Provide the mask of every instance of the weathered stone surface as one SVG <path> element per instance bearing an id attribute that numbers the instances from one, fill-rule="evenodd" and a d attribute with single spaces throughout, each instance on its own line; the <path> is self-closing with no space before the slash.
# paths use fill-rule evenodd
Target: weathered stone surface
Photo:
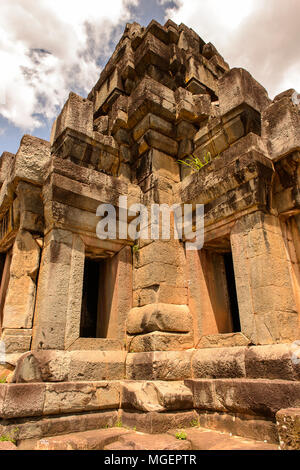
<path id="1" fill-rule="evenodd" d="M 198 349 L 213 348 L 233 347 L 246 346 L 250 344 L 250 341 L 241 333 L 227 333 L 229 334 L 209 335 L 203 336 L 199 342 L 197 346 Z"/>
<path id="2" fill-rule="evenodd" d="M 118 429 L 114 428 L 112 429 L 107 429 L 87 431 L 75 434 L 73 433 L 56 437 L 45 438 L 38 441 L 34 450 L 44 451 L 57 450 L 55 451 L 70 450 L 103 450 L 104 447 L 117 440 L 124 434 L 128 433 L 128 431 L 124 429 Z"/>
<path id="3" fill-rule="evenodd" d="M 14 163 L 13 176 L 18 179 L 20 179 L 37 184 L 42 184 L 44 181 L 47 163 L 48 165 L 51 157 L 50 152 L 50 144 L 46 141 L 26 134 L 21 141 L 19 149 L 16 155 Z"/>
<path id="4" fill-rule="evenodd" d="M 262 136 L 267 140 L 270 152 L 270 157 L 275 161 L 281 157 L 300 149 L 300 115 L 299 108 L 292 101 L 290 97 L 285 97 L 271 104 L 268 108 L 264 110 L 262 124 Z"/>
<path id="5" fill-rule="evenodd" d="M 193 398 L 189 389 L 180 382 L 167 383 L 162 381 L 149 382 L 151 381 L 144 381 L 142 382 L 136 381 L 134 382 L 123 382 L 121 407 L 127 410 L 130 409 L 134 409 L 142 411 L 153 411 L 160 412 L 174 410 L 192 409 L 193 405 Z"/>
<path id="6" fill-rule="evenodd" d="M 67 101 L 61 113 L 54 123 L 52 129 L 50 142 L 52 146 L 65 129 L 69 128 L 79 132 L 81 132 L 91 137 L 92 137 L 93 133 L 93 106 L 91 102 L 71 92 Z"/>
<path id="7" fill-rule="evenodd" d="M 91 411 L 85 414 L 61 415 L 52 415 L 49 417 L 41 417 L 12 420 L 3 421 L 3 425 L 0 427 L 1 433 L 10 435 L 13 433 L 18 442 L 18 449 L 23 450 L 28 450 L 32 449 L 32 442 L 47 436 L 57 436 L 74 432 L 82 432 L 90 430 L 112 427 L 118 422 L 118 411 L 103 411 L 95 412 Z"/>
<path id="8" fill-rule="evenodd" d="M 198 350 L 193 354 L 192 363 L 192 373 L 194 378 L 227 378 L 244 377 L 246 376 L 245 363 L 245 359 L 246 347 L 235 347 L 233 348 L 205 349 Z"/>
<path id="9" fill-rule="evenodd" d="M 25 328 L 32 328 L 32 323 L 35 303 L 36 287 L 36 280 L 39 266 L 40 254 L 40 248 L 30 233 L 26 231 L 20 231 L 17 235 L 13 250 L 12 260 L 10 270 L 10 279 L 3 314 L 3 327 L 12 329 Z M 16 349 L 10 352 L 19 351 Z"/>
<path id="10" fill-rule="evenodd" d="M 183 382 L 191 389 L 194 397 L 194 406 L 196 409 L 221 412 L 228 412 L 257 415 L 273 418 L 279 409 L 298 407 L 300 402 L 300 383 L 282 380 L 250 379 L 190 379 Z"/>
<path id="11" fill-rule="evenodd" d="M 290 409 L 283 409 L 279 411 L 276 415 L 276 419 L 279 437 L 280 443 L 280 448 L 283 450 L 300 450 L 300 408 L 292 408 Z"/>
<path id="12" fill-rule="evenodd" d="M 285 379 L 283 380 L 299 380 L 300 376 L 300 369 L 299 364 L 292 360 L 293 350 L 291 345 L 285 344 L 280 345 L 250 347 L 245 354 L 245 364 L 247 377 L 252 378 Z"/>
<path id="13" fill-rule="evenodd" d="M 66 230 L 53 230 L 48 234 L 43 251 L 41 261 L 36 306 L 36 310 L 39 321 L 34 325 L 33 334 L 33 349 L 48 349 L 51 344 L 52 349 L 64 349 L 66 342 L 68 347 L 70 339 L 74 340 L 78 337 L 79 321 L 81 309 L 81 296 L 78 291 L 79 287 L 82 283 L 84 264 L 83 242 L 77 236 Z M 74 317 L 78 320 L 74 322 Z"/>
<path id="14" fill-rule="evenodd" d="M 153 436 L 149 436 L 148 434 L 136 433 L 131 433 L 122 435 L 117 442 L 113 443 L 105 447 L 105 450 L 149 450 L 172 450 L 177 451 L 190 450 L 191 448 L 190 442 L 176 440 L 176 438 L 169 435 L 164 434 L 160 434 Z"/>
<path id="15" fill-rule="evenodd" d="M 6 419 L 17 418 L 31 416 L 38 416 L 42 415 L 44 403 L 45 391 L 45 385 L 41 384 L 0 384 L 0 417 Z"/>
<path id="16" fill-rule="evenodd" d="M 196 411 L 168 412 L 163 413 L 153 412 L 144 413 L 138 412 L 131 412 L 122 410 L 120 416 L 121 421 L 124 427 L 134 428 L 135 427 L 137 431 L 145 432 L 153 434 L 166 433 L 170 429 L 182 428 L 189 427 L 191 423 L 198 418 Z"/>
<path id="17" fill-rule="evenodd" d="M 267 344 L 292 342 L 299 338 L 299 327 L 298 316 L 291 272 L 290 261 L 286 253 L 285 243 L 279 221 L 273 216 L 264 214 L 259 211 L 238 220 L 231 232 L 231 241 L 240 318 L 242 331 L 253 344 Z"/>
<path id="18" fill-rule="evenodd" d="M 32 329 L 4 329 L 2 335 L 2 340 L 5 346 L 6 360 L 13 355 L 23 355 L 21 354 L 30 350 L 32 334 Z"/>
<path id="19" fill-rule="evenodd" d="M 160 352 L 132 353 L 127 355 L 126 366 L 126 379 L 133 380 L 168 380 L 175 381 L 182 380 L 185 378 L 191 377 L 191 363 L 192 351 L 162 351 Z"/>
<path id="20" fill-rule="evenodd" d="M 172 351 L 188 349 L 192 348 L 194 344 L 193 339 L 193 335 L 190 333 L 179 334 L 175 333 L 168 333 L 155 331 L 147 334 L 138 335 L 132 338 L 128 338 L 129 348 L 129 352 L 133 352 L 162 351 Z"/>
<path id="21" fill-rule="evenodd" d="M 278 444 L 278 434 L 276 424 L 273 419 L 262 418 L 258 416 L 239 414 L 222 413 L 218 412 L 203 412 L 199 410 L 199 421 L 200 427 L 227 433 L 234 435 L 265 442 L 270 443 Z"/>
<path id="22" fill-rule="evenodd" d="M 221 77 L 218 82 L 218 93 L 219 97 L 221 114 L 224 115 L 231 110 L 244 103 L 246 103 L 257 111 L 262 112 L 271 102 L 266 91 L 246 70 L 238 68 L 234 68 Z"/>
<path id="23" fill-rule="evenodd" d="M 66 352 L 54 351 L 34 351 L 21 357 L 17 364 L 14 376 L 14 381 L 18 383 L 25 382 L 43 382 L 84 381 L 112 380 L 116 380 L 124 378 L 124 373 L 126 353 L 122 351 L 102 351 L 92 350 L 90 351 L 80 350 Z"/>
<path id="24" fill-rule="evenodd" d="M 127 321 L 127 332 L 132 335 L 133 334 L 146 333 L 154 331 L 177 332 L 189 332 L 192 328 L 192 318 L 187 306 L 180 305 L 158 304 L 152 304 L 139 308 L 135 308 L 130 311 Z"/>
<path id="25" fill-rule="evenodd" d="M 197 429 L 190 429 L 186 431 L 187 439 L 191 444 L 193 450 L 263 450 L 278 450 L 278 446 L 270 444 L 266 444 L 258 441 L 252 441 L 238 437 L 209 430 Z"/>
<path id="26" fill-rule="evenodd" d="M 10 442 L 0 442 L 0 451 L 8 451 L 17 450 L 17 448 L 14 443 Z"/>
<path id="27" fill-rule="evenodd" d="M 43 410 L 43 415 L 49 415 L 67 413 L 75 413 L 87 411 L 118 409 L 120 401 L 120 385 L 116 382 L 87 382 L 77 383 L 67 382 L 69 383 L 53 384 L 47 384 L 45 391 L 45 398 Z"/>

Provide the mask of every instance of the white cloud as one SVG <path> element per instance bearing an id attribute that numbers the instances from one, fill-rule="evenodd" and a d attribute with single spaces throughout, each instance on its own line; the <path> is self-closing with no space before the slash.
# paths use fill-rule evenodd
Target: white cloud
<path id="1" fill-rule="evenodd" d="M 13 0 L 0 0 L 0 61 L 1 65 L 0 86 L 1 95 L 0 106 L 0 114 L 15 125 L 29 132 L 42 125 L 40 114 L 47 119 L 53 119 L 57 113 L 57 108 L 62 106 L 70 90 L 76 88 L 88 93 L 98 78 L 101 69 L 96 60 L 102 57 L 108 58 L 111 52 L 110 43 L 115 34 L 119 34 L 130 19 L 129 5 L 138 5 L 138 0 Z"/>
<path id="2" fill-rule="evenodd" d="M 266 87 L 271 97 L 289 88 L 295 88 L 300 90 L 300 67 L 299 44 L 300 16 L 300 4 L 299 0 L 212 0 L 177 0 L 177 8 L 167 10 L 167 16 L 177 23 L 182 22 L 191 27 L 207 42 L 212 42 L 232 67 L 243 67 L 249 70 L 256 79 Z"/>

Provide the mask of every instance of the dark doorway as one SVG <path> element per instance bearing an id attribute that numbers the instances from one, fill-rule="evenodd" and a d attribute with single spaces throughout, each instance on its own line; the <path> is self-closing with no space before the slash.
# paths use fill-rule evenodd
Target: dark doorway
<path id="1" fill-rule="evenodd" d="M 81 314 L 80 336 L 84 338 L 97 338 L 98 307 L 100 273 L 101 262 L 86 258 L 85 260 L 84 273 Z"/>
<path id="2" fill-rule="evenodd" d="M 241 332 L 241 329 L 239 313 L 238 303 L 236 287 L 235 279 L 233 262 L 232 253 L 230 252 L 224 254 L 224 262 L 226 275 L 228 294 L 230 305 L 230 309 L 232 321 L 233 332 Z"/>

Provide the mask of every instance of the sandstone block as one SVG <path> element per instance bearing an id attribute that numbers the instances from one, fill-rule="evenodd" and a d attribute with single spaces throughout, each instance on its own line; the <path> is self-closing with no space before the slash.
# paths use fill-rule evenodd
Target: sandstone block
<path id="1" fill-rule="evenodd" d="M 197 350 L 193 355 L 192 363 L 193 377 L 202 378 L 222 378 L 246 377 L 245 364 L 245 359 L 246 347 L 233 347 L 231 348 L 205 349 Z"/>
<path id="2" fill-rule="evenodd" d="M 245 364 L 247 377 L 256 379 L 261 378 L 272 379 L 295 380 L 299 380 L 300 376 L 300 369 L 299 365 L 292 361 L 293 350 L 290 344 L 273 344 L 275 345 L 257 346 L 253 346 L 247 349 L 245 355 Z"/>
<path id="3" fill-rule="evenodd" d="M 200 427 L 223 432 L 229 433 L 233 435 L 270 443 L 278 444 L 278 434 L 276 424 L 272 419 L 263 418 L 258 416 L 238 414 L 205 412 L 199 411 L 199 421 Z"/>
<path id="4" fill-rule="evenodd" d="M 122 351 L 70 351 L 70 366 L 68 380 L 74 381 L 81 380 L 119 380 L 124 378 L 125 368 L 126 352 Z"/>
<path id="5" fill-rule="evenodd" d="M 267 92 L 246 70 L 239 68 L 233 68 L 222 76 L 218 81 L 218 92 L 221 114 L 224 115 L 233 109 L 244 103 L 246 103 L 257 111 L 262 112 L 271 102 L 268 97 Z"/>
<path id="6" fill-rule="evenodd" d="M 202 337 L 197 346 L 197 349 L 218 348 L 229 347 L 233 347 L 248 346 L 250 343 L 249 339 L 241 333 L 230 333 L 226 334 L 208 335 Z"/>
<path id="7" fill-rule="evenodd" d="M 292 408 L 290 409 L 283 409 L 279 411 L 276 415 L 276 419 L 279 437 L 281 450 L 300 450 L 300 408 Z"/>
<path id="8" fill-rule="evenodd" d="M 178 151 L 178 146 L 177 142 L 170 138 L 158 132 L 153 130 L 150 130 L 145 133 L 143 139 L 149 148 L 153 148 L 152 147 L 172 156 L 176 156 Z"/>
<path id="9" fill-rule="evenodd" d="M 182 334 L 159 332 L 155 331 L 150 333 L 136 336 L 130 340 L 129 351 L 132 352 L 162 351 L 174 351 L 188 349 L 192 348 L 194 344 L 193 339 L 192 333 Z"/>
<path id="10" fill-rule="evenodd" d="M 50 145 L 47 141 L 25 134 L 21 141 L 20 146 L 15 158 L 13 174 L 15 178 L 20 179 L 37 184 L 42 184 L 45 176 L 46 167 L 50 162 L 51 157 L 50 152 Z"/>
<path id="11" fill-rule="evenodd" d="M 262 130 L 262 136 L 269 141 L 268 142 L 270 152 L 270 156 L 274 161 L 287 154 L 300 149 L 300 114 L 299 107 L 296 106 L 289 97 L 285 97 L 280 100 L 273 103 L 265 110 L 262 116 L 262 121 L 263 125 Z"/>
<path id="12" fill-rule="evenodd" d="M 300 383 L 282 380 L 250 379 L 193 379 L 184 381 L 185 385 L 191 388 L 194 398 L 194 408 L 209 411 L 227 412 L 263 416 L 274 419 L 276 412 L 283 408 L 294 408 L 299 407 L 300 399 Z"/>
<path id="13" fill-rule="evenodd" d="M 120 386 L 118 382 L 76 382 L 78 383 L 66 382 L 68 383 L 54 384 L 47 384 L 45 391 L 45 398 L 43 410 L 43 415 L 49 415 L 65 413 L 74 413 L 90 411 L 113 409 L 118 409 L 120 401 Z"/>
<path id="14" fill-rule="evenodd" d="M 12 260 L 10 270 L 10 278 L 3 314 L 3 328 L 32 328 L 32 322 L 35 303 L 36 287 L 36 279 L 39 266 L 40 256 L 40 248 L 30 233 L 26 231 L 19 231 L 14 244 Z"/>
<path id="15" fill-rule="evenodd" d="M 149 352 L 128 354 L 126 362 L 126 379 L 131 380 L 166 380 L 177 381 L 182 380 L 185 378 L 191 377 L 191 363 L 192 351 L 162 351 L 160 352 Z"/>
<path id="16" fill-rule="evenodd" d="M 17 448 L 14 443 L 10 442 L 0 442 L 0 451 L 8 451 L 17 450 Z"/>
<path id="17" fill-rule="evenodd" d="M 58 436 L 75 432 L 81 432 L 109 427 L 109 428 L 114 426 L 118 420 L 118 411 L 101 411 L 95 412 L 91 411 L 85 414 L 79 413 L 80 414 L 62 415 L 61 416 L 53 415 L 46 417 L 42 416 L 24 420 L 20 419 L 14 422 L 6 421 L 5 425 L 0 429 L 3 434 L 14 435 L 18 441 L 18 448 L 21 450 L 32 450 L 31 441 L 45 437 L 54 436 Z"/>
<path id="18" fill-rule="evenodd" d="M 133 334 L 146 333 L 154 331 L 175 332 L 188 332 L 192 330 L 192 318 L 187 306 L 180 305 L 158 304 L 152 304 L 139 308 L 135 308 L 130 311 L 127 321 L 127 332 L 132 335 Z"/>
<path id="19" fill-rule="evenodd" d="M 152 411 L 160 412 L 174 410 L 192 409 L 193 405 L 193 398 L 189 389 L 180 382 L 169 382 L 157 381 L 153 382 L 147 381 L 138 381 L 134 382 L 123 382 L 122 399 L 121 407 L 125 409 L 134 409 L 148 412 Z"/>
<path id="20" fill-rule="evenodd" d="M 150 113 L 139 123 L 135 127 L 133 131 L 133 137 L 136 142 L 150 129 L 160 132 L 165 135 L 171 137 L 173 136 L 173 127 L 171 123 L 153 114 Z"/>
<path id="21" fill-rule="evenodd" d="M 70 450 L 84 451 L 89 450 L 103 450 L 106 446 L 119 439 L 124 434 L 129 432 L 124 429 L 104 429 L 100 430 L 96 430 L 87 431 L 76 433 L 72 433 L 56 437 L 49 437 L 39 440 L 36 445 L 34 450 L 43 451 L 48 451 L 53 450 L 57 451 Z"/>
<path id="22" fill-rule="evenodd" d="M 181 452 L 184 450 L 190 450 L 191 448 L 190 442 L 186 441 L 180 441 L 175 438 L 176 437 L 164 434 L 159 434 L 154 436 L 150 436 L 146 434 L 129 433 L 121 436 L 118 443 L 112 444 L 108 447 L 105 447 L 105 450 L 113 450 L 117 449 L 136 450 L 134 451 L 143 450 L 162 450 L 177 451 Z"/>
<path id="23" fill-rule="evenodd" d="M 45 385 L 41 384 L 15 384 L 1 385 L 0 383 L 0 417 L 4 419 L 21 418 L 21 417 L 38 416 L 42 415 L 45 395 Z"/>
<path id="24" fill-rule="evenodd" d="M 167 412 L 163 413 L 153 412 L 144 413 L 138 412 L 130 412 L 122 410 L 120 415 L 123 426 L 131 428 L 136 427 L 137 431 L 150 433 L 153 434 L 165 433 L 171 429 L 183 429 L 190 426 L 191 422 L 198 419 L 197 411 Z"/>
<path id="25" fill-rule="evenodd" d="M 68 99 L 63 108 L 59 116 L 54 123 L 52 129 L 50 141 L 52 147 L 63 131 L 68 128 L 77 131 L 90 137 L 93 137 L 93 106 L 92 102 L 79 96 L 72 92 L 71 92 Z"/>

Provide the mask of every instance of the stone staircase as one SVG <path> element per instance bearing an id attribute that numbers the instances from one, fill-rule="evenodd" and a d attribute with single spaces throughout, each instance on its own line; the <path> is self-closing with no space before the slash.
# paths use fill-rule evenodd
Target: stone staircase
<path id="1" fill-rule="evenodd" d="M 176 439 L 177 430 L 172 430 L 164 434 L 156 434 L 152 435 L 121 428 L 111 428 L 74 433 L 35 440 L 22 441 L 16 450 L 107 450 L 111 451 L 122 450 L 172 450 L 176 451 L 193 450 L 279 450 L 278 445 L 261 442 L 234 436 L 229 434 L 201 428 L 193 428 L 185 430 L 180 430 L 181 434 L 187 437 L 184 439 Z"/>
<path id="2" fill-rule="evenodd" d="M 126 365 L 120 357 L 116 362 L 116 352 L 82 351 L 67 357 L 64 352 L 45 352 L 25 355 L 15 370 L 15 383 L 0 384 L 0 436 L 11 436 L 16 440 L 18 448 L 29 448 L 59 446 L 67 448 L 147 449 L 149 444 L 151 449 L 177 449 L 181 446 L 193 449 L 210 449 L 260 448 L 300 449 L 300 367 L 292 362 L 288 346 L 278 345 L 272 347 L 204 349 L 196 351 L 142 353 L 127 354 Z M 181 441 L 174 436 L 178 430 L 184 430 L 188 438 Z"/>

